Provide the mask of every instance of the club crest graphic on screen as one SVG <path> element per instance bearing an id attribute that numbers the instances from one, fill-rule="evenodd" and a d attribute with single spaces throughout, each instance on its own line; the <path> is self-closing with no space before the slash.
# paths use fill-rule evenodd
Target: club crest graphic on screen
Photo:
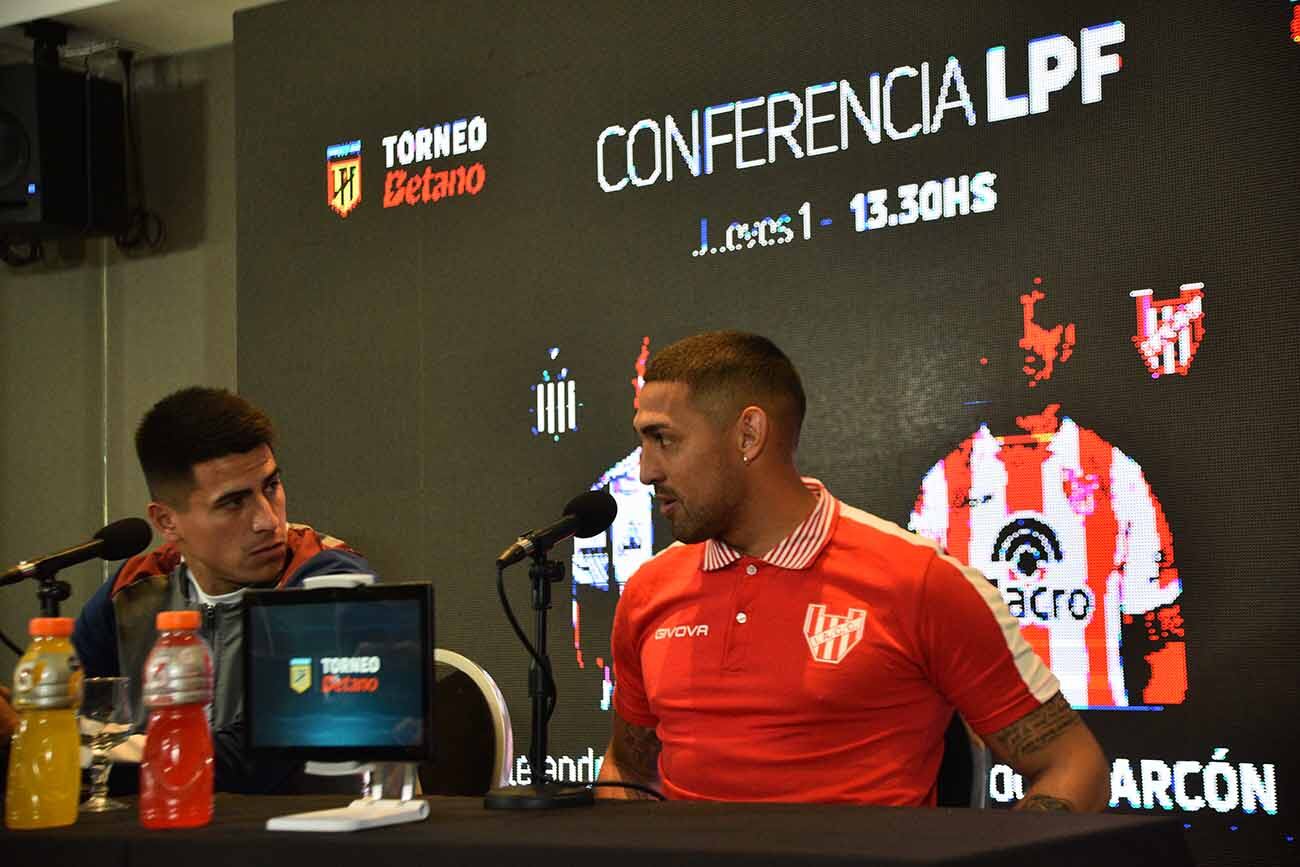
<path id="1" fill-rule="evenodd" d="M 923 479 L 908 528 L 937 542 L 955 558 L 980 570 L 1000 592 L 1027 641 L 1060 679 L 1063 693 L 1075 707 L 1114 707 L 1182 703 L 1187 690 L 1184 628 L 1180 611 L 1181 580 L 1174 564 L 1172 537 L 1162 507 L 1136 461 L 1092 431 L 1058 415 L 1059 405 L 1051 404 L 1040 414 L 1017 418 L 1022 433 L 996 436 L 984 425 L 931 468 Z"/>
<path id="2" fill-rule="evenodd" d="M 559 442 L 562 434 L 578 430 L 577 422 L 578 408 L 583 405 L 577 400 L 576 383 L 567 367 L 563 367 L 554 375 L 548 367 L 541 372 L 540 381 L 531 386 L 535 405 L 529 409 L 532 420 L 530 429 L 533 436 L 549 436 L 553 442 Z M 560 353 L 559 347 L 551 347 L 546 353 L 553 362 Z"/>
<path id="3" fill-rule="evenodd" d="M 346 218 L 361 201 L 362 193 L 361 154 L 362 144 L 359 139 L 328 146 L 326 152 L 326 176 L 327 202 L 330 208 L 341 217 Z"/>
<path id="4" fill-rule="evenodd" d="M 1132 338 L 1153 379 L 1172 373 L 1186 376 L 1204 337 L 1204 284 L 1199 282 L 1180 285 L 1178 297 L 1156 301 L 1150 289 L 1136 290 L 1130 293 L 1136 303 L 1136 320 L 1137 331 Z"/>

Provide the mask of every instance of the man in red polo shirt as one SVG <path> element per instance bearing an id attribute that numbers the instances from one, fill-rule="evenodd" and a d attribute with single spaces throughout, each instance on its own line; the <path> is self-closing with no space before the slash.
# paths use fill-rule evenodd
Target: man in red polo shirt
<path id="1" fill-rule="evenodd" d="M 1027 787 L 1021 809 L 1100 810 L 1108 799 L 1107 766 L 1097 742 L 1060 693 L 1058 682 L 1020 635 L 1017 622 L 984 576 L 940 552 L 933 542 L 837 501 L 818 480 L 801 477 L 793 462 L 805 409 L 803 386 L 788 358 L 765 337 L 716 331 L 684 339 L 660 351 L 647 367 L 634 424 L 642 443 L 641 480 L 652 485 L 678 542 L 642 566 L 626 585 L 616 613 L 612 641 L 616 680 L 613 731 L 599 779 L 648 785 L 670 797 L 735 801 L 832 801 L 895 805 L 933 805 L 944 732 L 955 708 L 997 756 L 1025 775 Z M 600 788 L 604 797 L 636 797 L 635 789 Z"/>

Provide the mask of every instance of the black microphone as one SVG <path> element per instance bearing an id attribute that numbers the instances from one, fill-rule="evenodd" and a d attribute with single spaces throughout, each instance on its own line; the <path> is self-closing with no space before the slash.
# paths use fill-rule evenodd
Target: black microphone
<path id="1" fill-rule="evenodd" d="M 517 562 L 539 550 L 545 550 L 572 536 L 590 537 L 609 528 L 617 513 L 617 503 L 606 490 L 586 492 L 571 500 L 564 508 L 564 517 L 544 528 L 527 532 L 498 556 L 496 563 L 499 568 L 504 568 Z"/>
<path id="2" fill-rule="evenodd" d="M 121 560 L 135 555 L 147 548 L 152 538 L 152 530 L 147 521 L 137 517 L 131 517 L 112 522 L 94 534 L 90 541 L 29 561 L 23 561 L 0 576 L 0 586 L 6 585 L 43 574 L 50 575 L 64 568 L 95 558 L 107 560 Z"/>

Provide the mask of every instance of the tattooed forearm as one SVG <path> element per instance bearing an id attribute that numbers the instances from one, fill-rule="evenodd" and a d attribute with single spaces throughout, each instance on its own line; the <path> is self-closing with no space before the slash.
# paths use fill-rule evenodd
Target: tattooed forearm
<path id="1" fill-rule="evenodd" d="M 616 799 L 633 800 L 653 798 L 650 793 L 617 785 L 621 783 L 635 783 L 658 792 L 660 785 L 658 761 L 662 746 L 654 729 L 630 725 L 615 713 L 613 721 L 613 732 L 599 774 L 597 796 L 603 799 Z"/>
<path id="2" fill-rule="evenodd" d="M 1016 722 L 987 737 L 986 741 L 998 759 L 1009 764 L 1023 776 L 1026 786 L 1025 797 L 1017 807 L 1021 810 L 1093 812 L 1104 808 L 1108 798 L 1108 765 L 1099 745 L 1084 723 L 1061 694 L 1057 693 L 1045 703 Z"/>
<path id="3" fill-rule="evenodd" d="M 614 724 L 614 734 L 613 745 L 618 766 L 631 776 L 638 780 L 658 780 L 658 760 L 662 745 L 653 729 L 632 725 L 616 718 Z"/>
<path id="4" fill-rule="evenodd" d="M 993 738 L 999 741 L 1013 764 L 1026 755 L 1034 753 L 1050 743 L 1071 727 L 1082 722 L 1063 695 L 1058 693 L 1054 698 L 1022 719 L 998 732 Z"/>
<path id="5" fill-rule="evenodd" d="M 1029 796 L 1016 805 L 1015 809 L 1027 811 L 1051 811 L 1074 812 L 1076 807 L 1068 800 L 1042 794 Z"/>

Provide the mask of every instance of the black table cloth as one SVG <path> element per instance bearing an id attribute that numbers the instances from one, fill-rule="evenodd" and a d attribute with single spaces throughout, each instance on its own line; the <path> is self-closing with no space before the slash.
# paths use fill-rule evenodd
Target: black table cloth
<path id="1" fill-rule="evenodd" d="M 335 796 L 261 797 L 218 795 L 213 823 L 198 830 L 148 831 L 140 827 L 135 811 L 81 816 L 75 826 L 43 831 L 0 831 L 0 859 L 6 867 L 73 865 L 77 867 L 207 867 L 213 865 L 296 867 L 340 864 L 373 867 L 429 865 L 506 865 L 631 867 L 699 864 L 756 867 L 771 865 L 1081 865 L 1115 867 L 1158 864 L 1164 867 L 1193 864 L 1177 820 L 1118 815 L 1080 815 L 956 809 L 906 809 L 828 805 L 767 805 L 670 802 L 598 802 L 595 807 L 547 811 L 485 811 L 479 798 L 430 798 L 431 816 L 422 822 L 350 833 L 269 832 L 264 823 L 272 816 L 345 805 L 348 799 Z"/>

